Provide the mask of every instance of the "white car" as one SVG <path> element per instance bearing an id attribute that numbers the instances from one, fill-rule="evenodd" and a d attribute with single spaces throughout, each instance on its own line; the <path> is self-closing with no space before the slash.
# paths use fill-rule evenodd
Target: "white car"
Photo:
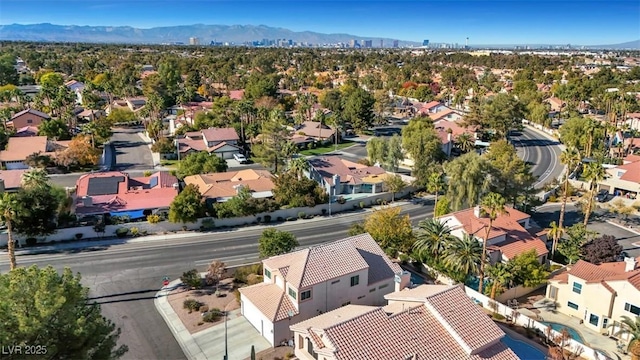
<path id="1" fill-rule="evenodd" d="M 233 158 L 241 164 L 246 164 L 248 161 L 246 157 L 243 154 L 235 153 L 233 154 Z"/>

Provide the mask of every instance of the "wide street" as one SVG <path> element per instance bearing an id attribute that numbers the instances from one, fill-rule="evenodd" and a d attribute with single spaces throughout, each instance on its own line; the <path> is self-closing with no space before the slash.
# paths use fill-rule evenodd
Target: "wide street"
<path id="1" fill-rule="evenodd" d="M 257 261 L 257 240 L 262 231 L 261 227 L 206 233 L 193 237 L 150 242 L 139 242 L 121 245 L 103 246 L 37 255 L 19 255 L 17 259 L 19 265 L 28 266 L 35 264 L 42 266 L 50 264 L 58 269 L 68 266 L 75 272 L 81 272 L 85 284 L 91 288 L 91 297 L 103 305 L 103 314 L 114 321 L 122 330 L 120 342 L 130 347 L 124 359 L 183 359 L 184 355 L 164 321 L 156 311 L 153 301 L 155 293 L 160 289 L 163 276 L 178 278 L 183 272 L 196 267 L 201 271 L 205 271 L 208 263 L 216 258 L 231 266 Z M 360 211 L 332 217 L 285 223 L 277 226 L 281 230 L 290 231 L 296 235 L 302 247 L 308 246 L 346 237 L 346 232 L 351 224 L 362 220 L 367 212 Z M 431 214 L 432 205 L 409 204 L 403 207 L 403 212 L 409 215 L 415 224 Z M 0 259 L 0 271 L 8 271 L 6 256 Z"/>
<path id="2" fill-rule="evenodd" d="M 549 137 L 543 135 L 539 132 L 526 127 L 519 134 L 510 137 L 519 155 L 523 160 L 531 165 L 531 172 L 537 180 L 534 184 L 535 188 L 540 189 L 547 183 L 555 179 L 559 178 L 563 170 L 563 164 L 559 161 L 559 157 L 562 151 L 560 144 L 557 140 L 553 140 Z"/>

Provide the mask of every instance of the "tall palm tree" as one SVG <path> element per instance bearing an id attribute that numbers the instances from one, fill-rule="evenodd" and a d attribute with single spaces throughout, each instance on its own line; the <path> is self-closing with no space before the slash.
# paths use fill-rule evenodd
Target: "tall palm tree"
<path id="1" fill-rule="evenodd" d="M 304 173 L 304 172 L 309 170 L 309 164 L 306 158 L 302 157 L 301 157 L 290 160 L 289 165 L 289 170 L 294 172 L 297 175 L 298 179 L 301 179 Z"/>
<path id="2" fill-rule="evenodd" d="M 456 137 L 455 142 L 456 145 L 462 152 L 466 153 L 472 151 L 475 147 L 475 142 L 472 137 L 469 133 L 463 133 Z"/>
<path id="3" fill-rule="evenodd" d="M 563 236 L 565 231 L 563 227 L 559 226 L 555 221 L 552 221 L 549 226 L 549 230 L 548 235 L 551 236 L 553 242 L 552 249 L 552 258 L 557 246 L 558 242 L 561 237 Z"/>
<path id="4" fill-rule="evenodd" d="M 4 192 L 0 198 L 0 221 L 3 221 L 7 227 L 7 235 L 8 239 L 7 243 L 7 247 L 10 263 L 10 271 L 17 267 L 15 255 L 15 242 L 13 236 L 13 222 L 16 216 L 19 206 L 14 194 Z"/>
<path id="5" fill-rule="evenodd" d="M 481 205 L 489 220 L 488 226 L 486 227 L 485 236 L 482 242 L 482 250 L 479 275 L 479 286 L 478 290 L 482 295 L 484 282 L 484 270 L 486 259 L 487 245 L 491 229 L 492 231 L 493 224 L 499 215 L 504 214 L 508 214 L 505 205 L 505 200 L 503 196 L 497 193 L 491 192 L 484 197 Z"/>
<path id="6" fill-rule="evenodd" d="M 619 331 L 617 331 L 613 336 L 618 336 L 624 334 L 628 334 L 630 338 L 629 340 L 628 350 L 632 355 L 632 360 L 640 360 L 640 316 L 637 316 L 633 319 L 627 316 L 623 316 L 621 321 L 622 325 Z M 614 326 L 613 324 L 609 326 Z"/>
<path id="7" fill-rule="evenodd" d="M 422 256 L 429 255 L 436 259 L 444 252 L 447 243 L 451 241 L 454 237 L 451 233 L 451 229 L 444 223 L 436 219 L 433 218 L 420 221 L 418 225 L 418 230 L 416 236 L 416 241 L 413 246 L 415 251 Z"/>
<path id="8" fill-rule="evenodd" d="M 46 185 L 49 179 L 48 175 L 44 169 L 36 169 L 23 173 L 21 179 L 21 183 L 22 187 L 27 188 L 31 188 L 38 187 Z"/>
<path id="9" fill-rule="evenodd" d="M 593 203 L 593 199 L 598 188 L 598 183 L 603 180 L 606 176 L 606 172 L 601 163 L 599 162 L 592 162 L 587 165 L 585 169 L 584 177 L 589 181 L 589 193 L 588 204 L 586 210 L 583 224 L 586 226 L 588 223 L 589 218 L 592 212 Z"/>
<path id="10" fill-rule="evenodd" d="M 569 176 L 575 171 L 577 166 L 581 163 L 581 157 L 578 151 L 574 148 L 567 148 L 560 154 L 560 161 L 566 166 L 566 170 L 564 180 L 563 193 L 558 225 L 560 232 L 563 232 L 565 212 L 566 212 L 566 206 L 569 188 Z M 560 236 L 553 236 L 552 251 L 552 257 L 557 249 L 557 244 Z M 555 234 L 559 235 L 560 233 Z"/>
<path id="11" fill-rule="evenodd" d="M 440 170 L 434 171 L 428 176 L 426 186 L 427 190 L 435 195 L 434 209 L 437 207 L 438 199 L 440 191 L 444 188 L 446 184 L 444 180 L 443 172 Z"/>
<path id="12" fill-rule="evenodd" d="M 491 285 L 490 298 L 495 299 L 498 289 L 504 288 L 512 280 L 513 276 L 511 269 L 506 264 L 502 263 L 496 263 L 496 264 L 487 268 L 487 275 L 492 279 Z"/>
<path id="13" fill-rule="evenodd" d="M 444 251 L 444 264 L 451 270 L 459 273 L 465 277 L 477 274 L 481 263 L 482 253 L 482 247 L 478 241 L 472 236 L 464 233 L 463 238 L 453 237 L 449 244 Z"/>

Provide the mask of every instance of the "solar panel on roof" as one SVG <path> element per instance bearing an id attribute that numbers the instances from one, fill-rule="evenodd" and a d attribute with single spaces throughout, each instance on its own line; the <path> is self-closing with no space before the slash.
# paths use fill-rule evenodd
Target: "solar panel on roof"
<path id="1" fill-rule="evenodd" d="M 93 178 L 89 179 L 88 187 L 87 191 L 87 195 L 92 196 L 117 194 L 118 192 L 119 183 L 125 181 L 124 176 L 114 176 L 112 177 L 103 177 Z"/>
<path id="2" fill-rule="evenodd" d="M 158 184 L 158 177 L 156 176 L 152 177 L 151 177 L 149 181 L 149 188 L 153 188 L 157 186 Z"/>

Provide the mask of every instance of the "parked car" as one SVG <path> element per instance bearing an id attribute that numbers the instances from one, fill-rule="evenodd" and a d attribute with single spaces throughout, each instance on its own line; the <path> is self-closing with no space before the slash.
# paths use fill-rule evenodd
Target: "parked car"
<path id="1" fill-rule="evenodd" d="M 233 153 L 233 158 L 241 164 L 245 164 L 249 161 L 248 160 L 243 154 L 235 153 L 234 155 Z"/>
<path id="2" fill-rule="evenodd" d="M 606 202 L 608 198 L 609 194 L 608 190 L 600 190 L 596 196 L 595 197 L 596 201 L 601 202 Z"/>

